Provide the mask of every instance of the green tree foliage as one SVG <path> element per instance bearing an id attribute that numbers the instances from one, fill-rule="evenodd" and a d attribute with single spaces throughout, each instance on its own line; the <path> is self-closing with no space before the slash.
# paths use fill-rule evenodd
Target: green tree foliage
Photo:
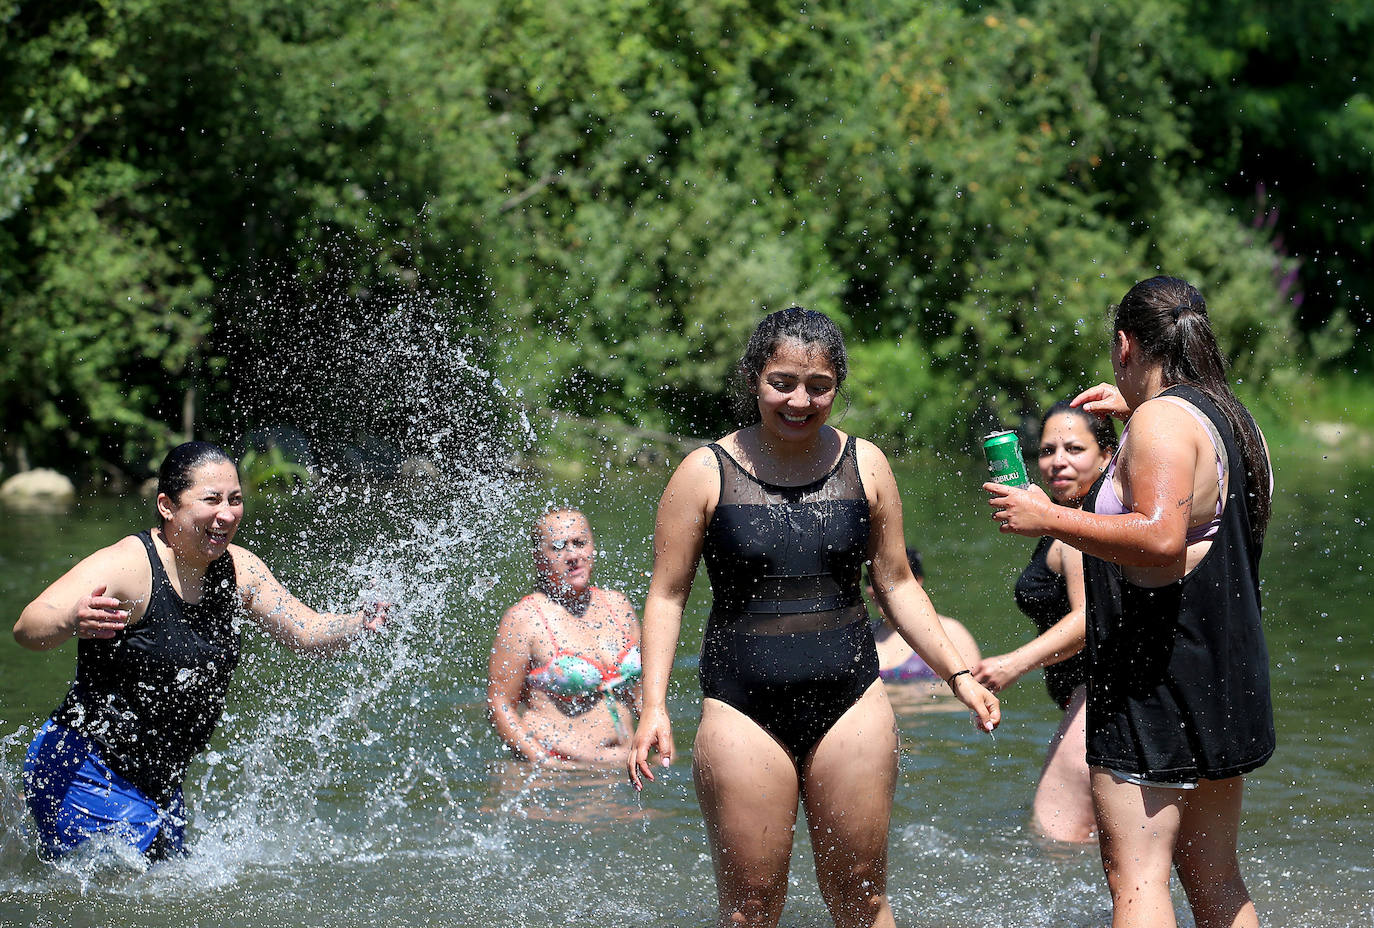
<path id="1" fill-rule="evenodd" d="M 1239 379 L 1277 384 L 1306 341 L 1295 333 L 1291 259 L 1225 183 L 1244 169 L 1235 141 L 1258 137 L 1260 120 L 1224 118 L 1246 88 L 1301 109 L 1304 89 L 1244 83 L 1261 40 L 1253 30 L 1229 37 L 1188 0 L 789 4 L 710 0 L 688 5 L 622 0 L 394 0 L 236 0 L 201 8 L 157 0 L 108 0 L 102 3 L 1 3 L 0 72 L 22 78 L 0 81 L 0 385 L 10 459 L 136 466 L 179 432 L 188 395 L 202 395 L 199 426 L 230 433 L 278 418 L 311 432 L 379 429 L 433 414 L 403 397 L 405 376 L 455 382 L 415 359 L 431 329 L 464 360 L 453 369 L 483 383 L 464 396 L 467 409 L 513 402 L 699 435 L 725 426 L 733 360 L 761 312 L 796 302 L 832 313 L 849 332 L 855 358 L 850 427 L 898 441 L 960 447 L 993 422 L 1009 423 L 1107 374 L 1105 310 L 1135 279 L 1160 270 L 1190 277 L 1207 293 Z M 1370 175 L 1356 89 L 1321 142 L 1342 183 Z M 1310 31 L 1320 49 L 1367 25 L 1340 3 L 1343 27 Z M 383 349 L 411 360 L 391 381 L 364 376 Z M 1324 354 L 1343 349 L 1331 325 L 1310 334 Z"/>
<path id="2" fill-rule="evenodd" d="M 1357 0 L 1304 3 L 1248 2 L 1241 0 L 1192 0 L 1188 15 L 1200 35 L 1194 46 L 1204 79 L 1197 86 L 1178 88 L 1196 111 L 1192 133 L 1203 159 L 1225 178 L 1237 208 L 1271 230 L 1283 249 L 1301 258 L 1293 280 L 1284 281 L 1301 301 L 1301 323 L 1309 330 L 1333 320 L 1327 334 L 1339 336 L 1323 355 L 1347 346 L 1362 331 L 1364 355 L 1374 348 L 1374 311 L 1369 304 L 1374 287 L 1368 256 L 1374 231 L 1370 181 L 1374 168 L 1374 63 L 1367 51 L 1374 43 L 1374 5 Z"/>
<path id="3" fill-rule="evenodd" d="M 72 11 L 65 3 L 4 9 L 6 30 L 0 57 L 0 133 L 0 332 L 5 359 L 0 371 L 0 414 L 10 454 L 52 464 L 140 462 L 165 446 L 180 423 L 183 390 L 210 322 L 210 283 L 195 254 L 185 251 L 167 207 L 185 194 L 169 187 L 129 149 L 130 100 L 142 92 L 148 77 L 125 53 L 141 40 L 151 2 Z"/>

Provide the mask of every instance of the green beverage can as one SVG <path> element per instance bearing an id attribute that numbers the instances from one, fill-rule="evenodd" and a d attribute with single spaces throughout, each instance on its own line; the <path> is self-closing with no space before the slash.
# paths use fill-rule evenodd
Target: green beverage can
<path id="1" fill-rule="evenodd" d="M 991 476 L 991 481 L 1017 487 L 1024 488 L 1031 484 L 1021 452 L 1017 434 L 1013 431 L 997 431 L 986 436 L 983 441 L 983 448 Z"/>

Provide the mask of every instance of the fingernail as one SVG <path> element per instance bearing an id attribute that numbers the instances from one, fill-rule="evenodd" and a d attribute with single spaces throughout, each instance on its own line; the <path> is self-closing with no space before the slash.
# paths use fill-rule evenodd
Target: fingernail
<path id="1" fill-rule="evenodd" d="M 994 726 L 990 720 L 984 723 L 985 729 L 989 732 L 993 732 Z"/>

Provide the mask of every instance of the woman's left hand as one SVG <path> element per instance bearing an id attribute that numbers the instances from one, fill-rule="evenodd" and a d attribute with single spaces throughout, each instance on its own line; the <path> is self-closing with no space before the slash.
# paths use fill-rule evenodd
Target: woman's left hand
<path id="1" fill-rule="evenodd" d="M 974 663 L 970 670 L 976 681 L 995 694 L 1013 685 L 1021 677 L 1022 672 L 1014 662 L 1012 653 L 982 659 Z"/>
<path id="2" fill-rule="evenodd" d="M 997 521 L 1001 532 L 1037 537 L 1047 534 L 1049 522 L 1048 516 L 1052 513 L 1054 504 L 1042 489 L 1033 485 L 1023 489 L 989 481 L 982 486 L 990 494 L 989 505 L 994 508 L 993 519 Z"/>
<path id="3" fill-rule="evenodd" d="M 1000 723 L 1000 704 L 996 696 L 975 680 L 970 673 L 960 673 L 953 678 L 952 685 L 954 695 L 971 710 L 974 716 L 974 725 L 981 731 L 992 732 Z"/>
<path id="4" fill-rule="evenodd" d="M 392 605 L 390 602 L 376 601 L 363 606 L 361 610 L 362 628 L 369 632 L 376 632 L 389 620 L 389 611 Z"/>

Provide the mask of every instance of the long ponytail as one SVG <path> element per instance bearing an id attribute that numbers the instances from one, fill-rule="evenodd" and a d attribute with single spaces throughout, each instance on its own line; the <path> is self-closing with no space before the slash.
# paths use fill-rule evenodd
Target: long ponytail
<path id="1" fill-rule="evenodd" d="M 1135 335 L 1147 360 L 1161 365 L 1163 385 L 1190 384 L 1207 395 L 1228 420 L 1246 466 L 1246 504 L 1251 516 L 1252 539 L 1257 547 L 1262 543 L 1271 513 L 1269 460 L 1256 422 L 1234 394 L 1226 378 L 1226 364 L 1211 326 L 1205 301 L 1197 288 L 1178 278 L 1159 276 L 1135 284 L 1115 309 L 1114 329 Z"/>

